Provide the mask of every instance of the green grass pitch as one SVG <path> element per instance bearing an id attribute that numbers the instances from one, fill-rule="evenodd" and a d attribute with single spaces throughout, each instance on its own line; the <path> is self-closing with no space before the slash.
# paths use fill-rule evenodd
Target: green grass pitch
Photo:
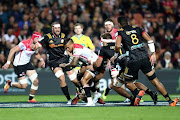
<path id="1" fill-rule="evenodd" d="M 174 107 L 164 106 L 140 106 L 136 107 L 124 106 L 119 106 L 117 107 L 67 107 L 45 108 L 0 108 L 0 120 L 118 120 L 170 120 L 180 120 L 180 107 L 178 106 Z M 37 95 L 36 98 L 39 102 L 55 102 L 66 101 L 65 97 L 64 96 L 52 95 Z M 0 96 L 0 102 L 25 102 L 28 100 L 28 96 L 10 96 L 2 95 L 4 96 Z M 116 95 L 109 95 L 106 101 L 123 101 L 124 99 L 123 97 Z M 151 100 L 149 96 L 145 95 L 143 98 L 143 100 L 147 101 Z M 164 99 L 160 94 L 158 97 L 159 100 L 164 100 Z M 176 95 L 171 95 L 173 99 Z"/>

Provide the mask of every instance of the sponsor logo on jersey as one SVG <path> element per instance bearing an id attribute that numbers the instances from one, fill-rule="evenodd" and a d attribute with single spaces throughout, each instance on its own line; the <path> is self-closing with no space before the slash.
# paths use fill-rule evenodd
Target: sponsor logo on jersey
<path id="1" fill-rule="evenodd" d="M 126 31 L 126 34 L 129 35 L 132 33 L 137 33 L 136 30 L 131 30 L 133 31 Z"/>
<path id="2" fill-rule="evenodd" d="M 131 50 L 132 50 L 143 47 L 145 45 L 142 43 L 140 44 L 131 46 Z"/>

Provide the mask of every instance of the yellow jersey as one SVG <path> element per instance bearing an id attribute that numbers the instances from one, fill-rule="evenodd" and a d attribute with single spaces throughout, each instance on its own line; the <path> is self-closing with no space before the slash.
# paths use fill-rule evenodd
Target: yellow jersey
<path id="1" fill-rule="evenodd" d="M 79 37 L 75 35 L 70 38 L 74 41 L 74 43 L 80 44 L 86 47 L 91 49 L 91 50 L 95 48 L 95 47 L 92 42 L 90 38 L 90 37 L 87 36 L 82 34 L 80 37 Z"/>

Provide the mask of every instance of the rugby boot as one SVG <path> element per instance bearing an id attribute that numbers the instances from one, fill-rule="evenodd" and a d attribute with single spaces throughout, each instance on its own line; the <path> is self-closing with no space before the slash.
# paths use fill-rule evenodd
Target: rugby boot
<path id="1" fill-rule="evenodd" d="M 109 92 L 111 89 L 107 88 L 106 88 L 103 93 L 102 97 L 104 100 L 107 99 L 107 96 Z"/>
<path id="2" fill-rule="evenodd" d="M 171 104 L 170 102 L 170 106 L 173 106 L 171 107 L 175 106 L 177 106 L 175 105 L 179 102 L 179 98 L 175 98 Z"/>
<path id="3" fill-rule="evenodd" d="M 10 86 L 11 80 L 7 80 L 5 85 L 4 88 L 4 93 L 7 93 L 8 89 L 12 86 Z"/>
<path id="4" fill-rule="evenodd" d="M 94 93 L 93 103 L 97 103 L 98 99 L 101 97 L 101 93 L 97 92 Z"/>
<path id="5" fill-rule="evenodd" d="M 95 106 L 95 105 L 91 97 L 89 97 L 87 98 L 88 102 L 85 106 Z"/>
<path id="6" fill-rule="evenodd" d="M 157 93 L 158 92 L 153 92 L 153 95 L 151 97 L 154 103 L 154 105 L 156 105 L 158 100 Z"/>
<path id="7" fill-rule="evenodd" d="M 79 98 L 77 94 L 76 97 L 72 100 L 71 105 L 75 105 L 79 102 Z"/>
<path id="8" fill-rule="evenodd" d="M 104 99 L 99 98 L 97 102 L 97 103 L 101 104 L 105 104 L 106 103 L 102 100 Z"/>
<path id="9" fill-rule="evenodd" d="M 69 100 L 68 100 L 66 104 L 69 105 L 71 105 L 72 101 L 71 99 Z"/>
<path id="10" fill-rule="evenodd" d="M 144 90 L 140 90 L 138 94 L 135 99 L 134 106 L 138 106 L 140 101 L 141 101 L 141 99 L 145 93 L 145 91 Z"/>
<path id="11" fill-rule="evenodd" d="M 33 98 L 32 100 L 28 100 L 29 103 L 39 103 Z"/>

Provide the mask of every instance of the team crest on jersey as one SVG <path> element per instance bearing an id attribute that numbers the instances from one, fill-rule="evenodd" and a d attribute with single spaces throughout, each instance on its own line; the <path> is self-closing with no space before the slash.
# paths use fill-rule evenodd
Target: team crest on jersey
<path id="1" fill-rule="evenodd" d="M 49 43 L 53 43 L 53 39 L 52 41 L 51 39 Z"/>

